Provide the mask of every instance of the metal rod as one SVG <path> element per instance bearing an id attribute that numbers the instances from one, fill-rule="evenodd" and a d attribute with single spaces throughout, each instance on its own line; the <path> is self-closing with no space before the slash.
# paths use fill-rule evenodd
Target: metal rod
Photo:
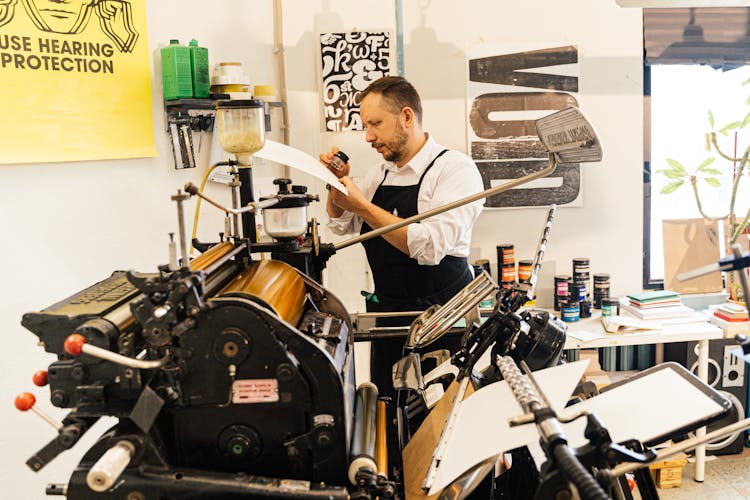
<path id="1" fill-rule="evenodd" d="M 169 356 L 165 356 L 159 360 L 147 361 L 140 360 L 128 357 L 91 344 L 84 344 L 81 349 L 86 354 L 127 367 L 138 369 L 153 369 L 158 368 L 166 364 L 169 359 Z"/>
<path id="2" fill-rule="evenodd" d="M 417 310 L 418 311 L 405 311 L 397 312 L 399 311 L 389 312 L 364 312 L 356 313 L 356 319 L 367 318 L 375 318 L 394 317 L 417 316 L 425 311 L 421 311 Z M 399 329 L 404 328 L 402 327 L 398 327 Z"/>
<path id="3" fill-rule="evenodd" d="M 550 153 L 548 166 L 544 169 L 520 178 L 447 204 L 415 215 L 393 224 L 387 225 L 334 245 L 336 251 L 347 247 L 370 239 L 433 216 L 484 198 L 490 197 L 536 179 L 544 177 L 550 174 L 554 171 L 556 166 L 554 156 Z"/>
<path id="4" fill-rule="evenodd" d="M 256 202 L 254 201 L 249 203 L 245 206 L 238 209 L 230 208 L 226 207 L 211 199 L 197 189 L 199 188 L 192 183 L 185 184 L 185 190 L 192 195 L 195 195 L 225 212 L 235 215 L 246 213 L 253 213 L 260 209 L 266 208 L 277 204 L 280 200 L 277 198 L 271 198 Z"/>
<path id="5" fill-rule="evenodd" d="M 246 243 L 243 242 L 238 245 L 231 251 L 224 256 L 220 260 L 203 270 L 207 275 L 211 274 L 222 266 L 226 262 L 234 256 L 245 250 L 247 247 Z"/>
<path id="6" fill-rule="evenodd" d="M 750 297 L 749 293 L 750 287 L 748 284 L 747 274 L 747 270 L 743 268 L 736 271 L 740 279 L 740 283 L 742 288 L 745 301 L 746 310 L 750 311 Z M 743 254 L 741 245 L 735 243 L 732 247 L 732 251 L 736 260 L 743 258 Z"/>
<path id="7" fill-rule="evenodd" d="M 178 227 L 182 262 L 181 263 L 182 267 L 188 267 L 188 244 L 185 229 L 184 211 L 183 206 L 183 201 L 189 197 L 185 194 L 183 194 L 179 189 L 176 196 L 172 196 L 172 200 L 177 202 L 178 222 Z"/>
<path id="8" fill-rule="evenodd" d="M 625 463 L 618 465 L 610 470 L 611 477 L 618 477 L 641 468 L 646 467 L 651 463 L 658 462 L 677 454 L 691 449 L 702 444 L 710 442 L 720 438 L 745 429 L 750 428 L 750 417 L 709 433 L 701 438 L 696 437 L 688 439 L 667 448 L 664 448 L 656 452 L 656 458 L 648 463 Z"/>
<path id="9" fill-rule="evenodd" d="M 54 428 L 59 431 L 63 426 L 43 411 L 34 406 L 33 405 L 30 409 L 41 418 L 50 425 Z"/>
<path id="10" fill-rule="evenodd" d="M 543 230 L 537 253 L 535 257 L 531 276 L 529 282 L 531 287 L 528 293 L 528 298 L 533 299 L 542 262 L 555 214 L 556 213 L 557 205 L 553 204 L 548 213 L 546 224 Z"/>
<path id="11" fill-rule="evenodd" d="M 234 210 L 238 210 L 239 199 L 238 198 L 238 191 L 239 183 L 234 180 L 231 186 L 232 207 Z M 239 213 L 233 213 L 232 216 L 233 226 L 233 230 L 231 234 L 234 238 L 239 238 L 240 234 L 239 223 Z"/>
<path id="12" fill-rule="evenodd" d="M 439 466 L 443 458 L 444 453 L 455 423 L 462 402 L 467 389 L 470 377 L 466 376 L 460 382 L 454 399 L 452 403 L 451 410 L 446 420 L 441 436 L 440 441 L 434 451 L 431 463 L 422 486 L 423 490 L 429 490 L 432 486 Z"/>

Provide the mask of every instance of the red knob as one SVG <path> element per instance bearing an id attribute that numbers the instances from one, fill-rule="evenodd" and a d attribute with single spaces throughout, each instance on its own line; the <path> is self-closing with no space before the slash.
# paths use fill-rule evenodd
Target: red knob
<path id="1" fill-rule="evenodd" d="M 64 343 L 64 348 L 66 352 L 73 356 L 77 356 L 81 354 L 83 345 L 86 343 L 86 339 L 82 335 L 78 334 L 72 334 L 67 337 Z"/>
<path id="2" fill-rule="evenodd" d="M 26 392 L 18 395 L 15 400 L 15 406 L 18 410 L 23 411 L 27 411 L 33 407 L 35 403 L 35 398 L 33 394 L 28 392 Z"/>
<path id="3" fill-rule="evenodd" d="M 46 370 L 39 370 L 33 374 L 32 380 L 35 385 L 41 387 L 48 385 L 48 374 Z"/>

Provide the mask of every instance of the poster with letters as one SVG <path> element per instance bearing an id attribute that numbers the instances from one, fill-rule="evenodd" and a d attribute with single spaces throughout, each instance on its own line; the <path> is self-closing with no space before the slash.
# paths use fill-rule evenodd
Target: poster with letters
<path id="1" fill-rule="evenodd" d="M 468 57 L 467 100 L 467 149 L 478 166 L 486 188 L 494 187 L 548 167 L 548 157 L 537 136 L 534 120 L 570 106 L 578 106 L 579 74 L 578 48 L 573 45 L 551 44 L 532 47 L 513 47 L 486 44 L 472 50 Z M 559 165 L 551 175 L 488 198 L 484 208 L 546 207 L 554 203 L 563 206 L 582 206 L 580 165 Z"/>
<path id="2" fill-rule="evenodd" d="M 323 130 L 331 132 L 364 130 L 359 111 L 360 93 L 372 82 L 391 73 L 390 32 L 349 32 L 347 33 L 324 33 L 320 35 L 323 114 Z"/>
<path id="3" fill-rule="evenodd" d="M 156 156 L 153 133 L 149 51 L 144 0 L 0 0 L 0 92 L 6 118 L 0 126 L 0 163 L 60 162 Z"/>

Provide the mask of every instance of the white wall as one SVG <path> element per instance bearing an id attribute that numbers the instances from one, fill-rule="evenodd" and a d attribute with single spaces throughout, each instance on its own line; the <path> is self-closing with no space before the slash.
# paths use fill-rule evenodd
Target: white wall
<path id="1" fill-rule="evenodd" d="M 0 330 L 6 340 L 2 355 L 3 374 L 0 437 L 2 498 L 42 498 L 46 482 L 66 482 L 75 463 L 101 428 L 38 474 L 31 473 L 23 462 L 53 436 L 53 430 L 33 415 L 16 413 L 10 403 L 18 392 L 31 389 L 30 375 L 53 360 L 35 345 L 35 337 L 20 326 L 22 313 L 41 309 L 109 275 L 115 269 L 151 270 L 167 260 L 167 233 L 176 231 L 176 215 L 169 196 L 189 180 L 199 182 L 203 169 L 174 171 L 164 125 L 158 67 L 152 79 L 157 159 L 0 166 L 0 260 L 3 264 L 4 289 L 0 303 Z M 404 2 L 405 75 L 423 93 L 426 127 L 446 146 L 466 151 L 465 89 L 465 50 L 482 41 L 496 43 L 576 42 L 581 54 L 580 104 L 597 129 L 604 145 L 605 161 L 583 171 L 583 207 L 559 209 L 547 257 L 558 263 L 558 272 L 569 273 L 572 257 L 590 256 L 592 272 L 610 272 L 615 295 L 641 288 L 641 199 L 642 129 L 641 18 L 639 9 L 619 9 L 613 1 L 591 0 L 464 1 L 434 0 L 430 2 Z M 326 30 L 395 30 L 394 2 L 351 0 L 285 0 L 283 4 L 285 50 L 292 145 L 314 155 L 336 144 L 351 156 L 356 176 L 377 160 L 361 133 L 321 133 L 317 76 L 317 34 Z M 209 8 L 200 0 L 163 0 L 147 2 L 149 45 L 154 52 L 171 38 L 196 38 L 210 50 L 211 61 L 241 60 L 256 84 L 277 83 L 273 44 L 273 1 L 214 0 Z M 531 255 L 545 214 L 544 209 L 485 211 L 475 229 L 473 246 L 480 248 L 483 257 L 493 260 L 497 242 L 515 242 L 517 256 Z M 326 284 L 354 311 L 363 307 L 359 291 L 370 286 L 362 249 L 353 246 L 332 257 L 327 273 Z M 221 227 L 221 216 L 207 208 L 200 235 L 209 240 Z M 44 390 L 36 390 L 40 407 L 57 418 L 64 414 L 49 404 Z M 323 192 L 321 183 L 293 172 L 294 181 L 309 184 L 312 192 Z M 322 219 L 323 203 L 310 211 Z M 255 176 L 276 175 L 260 167 Z M 214 188 L 217 198 L 226 195 Z"/>

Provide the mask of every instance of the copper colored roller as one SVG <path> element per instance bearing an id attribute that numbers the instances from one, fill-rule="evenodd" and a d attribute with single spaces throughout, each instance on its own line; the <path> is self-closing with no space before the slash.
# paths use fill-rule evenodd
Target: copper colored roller
<path id="1" fill-rule="evenodd" d="M 190 267 L 192 271 L 204 270 L 229 253 L 234 249 L 234 245 L 231 241 L 226 241 L 215 245 L 191 261 L 190 262 Z"/>
<path id="2" fill-rule="evenodd" d="M 242 296 L 249 296 L 254 300 L 259 300 L 272 309 L 283 319 L 292 325 L 296 326 L 302 316 L 306 293 L 304 282 L 296 270 L 284 262 L 273 260 L 254 261 L 223 289 L 218 295 L 223 296 L 231 295 Z"/>
<path id="3" fill-rule="evenodd" d="M 376 440 L 376 448 L 375 457 L 377 469 L 377 474 L 386 478 L 388 477 L 387 471 L 388 467 L 387 437 L 386 418 L 386 403 L 381 400 L 377 401 Z"/>

